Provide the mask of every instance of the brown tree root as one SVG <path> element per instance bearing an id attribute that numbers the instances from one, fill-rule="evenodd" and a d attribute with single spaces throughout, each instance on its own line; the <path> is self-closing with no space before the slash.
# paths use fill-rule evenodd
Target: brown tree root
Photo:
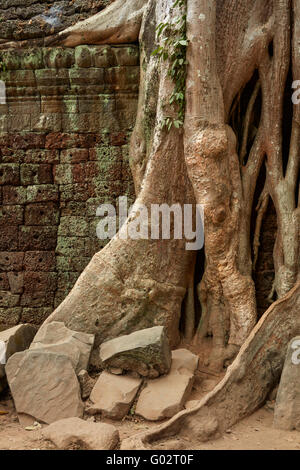
<path id="1" fill-rule="evenodd" d="M 257 324 L 242 347 L 236 359 L 228 369 L 224 379 L 192 409 L 180 412 L 167 422 L 150 431 L 124 440 L 121 449 L 145 449 L 159 440 L 169 438 L 175 435 L 185 437 L 192 435 L 200 441 L 205 441 L 219 436 L 227 429 L 262 406 L 270 390 L 279 380 L 284 361 L 287 345 L 291 338 L 300 333 L 300 281 L 296 286 L 285 296 L 271 306 Z"/>

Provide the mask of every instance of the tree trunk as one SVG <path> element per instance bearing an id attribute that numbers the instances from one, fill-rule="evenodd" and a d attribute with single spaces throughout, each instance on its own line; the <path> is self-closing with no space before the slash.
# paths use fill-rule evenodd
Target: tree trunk
<path id="1" fill-rule="evenodd" d="M 153 445 L 162 439 L 167 439 L 173 436 L 192 437 L 200 441 L 219 437 L 225 430 L 253 412 L 264 404 L 269 392 L 279 381 L 284 362 L 288 342 L 300 333 L 300 282 L 285 296 L 273 304 L 259 321 L 244 344 L 235 360 L 229 368 L 223 380 L 195 406 L 189 410 L 182 411 L 165 423 L 149 431 L 124 440 L 122 444 L 122 449 L 140 449 Z M 282 316 L 286 316 L 286 321 L 282 321 Z"/>
<path id="2" fill-rule="evenodd" d="M 155 29 L 158 24 L 168 19 L 166 7 L 173 2 L 149 2 L 145 10 L 140 32 L 141 58 L 141 85 L 137 121 L 131 141 L 130 162 L 136 190 L 138 195 L 133 211 L 137 215 L 131 215 L 118 233 L 102 251 L 96 254 L 79 279 L 71 292 L 46 322 L 62 321 L 70 328 L 97 334 L 96 346 L 107 339 L 140 329 L 158 325 L 166 325 L 171 346 L 175 346 L 179 340 L 179 325 L 181 310 L 181 305 L 189 283 L 190 274 L 196 254 L 185 249 L 186 240 L 142 240 L 124 239 L 124 235 L 135 222 L 141 204 L 145 205 L 150 212 L 151 204 L 194 204 L 194 197 L 187 173 L 184 158 L 183 133 L 174 128 L 168 133 L 161 125 L 166 104 L 172 92 L 172 82 L 168 76 L 166 67 L 151 55 L 156 35 Z M 64 40 L 67 45 L 77 43 L 78 37 L 77 33 Z M 166 184 L 166 167 L 168 171 L 168 184 Z M 107 42 L 107 34 L 102 41 Z"/>
<path id="3" fill-rule="evenodd" d="M 217 371 L 242 348 L 237 358 L 220 385 L 192 411 L 182 413 L 165 425 L 144 438 L 145 442 L 178 430 L 182 423 L 197 431 L 210 415 L 211 431 L 205 430 L 203 436 L 214 435 L 261 405 L 280 370 L 286 345 L 292 334 L 298 331 L 300 270 L 299 253 L 299 148 L 300 130 L 299 108 L 295 104 L 291 115 L 285 115 L 284 98 L 290 99 L 289 78 L 299 79 L 300 0 L 210 0 L 181 0 L 174 5 L 174 0 L 116 0 L 109 8 L 89 19 L 74 26 L 52 38 L 46 38 L 43 44 L 60 44 L 68 46 L 139 41 L 141 57 L 141 85 L 136 125 L 131 139 L 130 160 L 137 196 L 133 212 L 115 237 L 101 252 L 96 254 L 68 296 L 47 321 L 61 320 L 70 328 L 97 334 L 96 346 L 106 339 L 157 324 L 166 326 L 172 347 L 179 342 L 179 325 L 181 314 L 186 314 L 185 335 L 201 348 L 203 337 L 212 336 L 213 346 L 209 366 Z M 205 219 L 205 269 L 200 284 L 194 289 L 196 253 L 185 249 L 185 240 L 141 240 L 124 239 L 124 233 L 136 225 L 142 204 L 149 208 L 153 204 L 203 204 Z M 255 286 L 252 279 L 253 263 L 259 255 L 259 233 L 269 197 L 273 202 L 277 213 L 278 228 L 274 253 L 275 276 L 274 289 L 278 298 L 255 328 L 256 318 Z M 186 109 L 183 129 L 172 127 L 169 132 L 162 124 L 166 118 L 175 119 L 179 110 L 169 103 L 175 86 L 169 74 L 170 64 L 151 54 L 156 47 L 164 47 L 164 36 L 175 34 L 177 17 L 184 18 L 186 13 L 187 57 L 188 62 L 185 89 Z M 266 175 L 263 191 L 259 200 L 254 238 L 251 234 L 251 221 L 258 178 L 265 165 Z M 201 321 L 196 325 L 193 295 L 197 290 L 201 307 Z M 157 37 L 157 26 L 168 23 L 164 33 Z M 288 131 L 283 136 L 283 117 L 288 123 Z"/>

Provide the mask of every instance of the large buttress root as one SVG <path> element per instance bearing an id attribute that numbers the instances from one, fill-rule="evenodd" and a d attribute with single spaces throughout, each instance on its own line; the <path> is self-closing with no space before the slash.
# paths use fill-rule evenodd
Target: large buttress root
<path id="1" fill-rule="evenodd" d="M 273 304 L 262 317 L 244 344 L 235 360 L 229 368 L 223 380 L 192 409 L 180 412 L 167 422 L 148 432 L 123 440 L 122 449 L 138 449 L 153 445 L 159 440 L 179 435 L 183 437 L 191 434 L 201 442 L 218 436 L 231 426 L 252 413 L 264 403 L 269 392 L 278 381 L 281 373 L 288 343 L 292 338 L 300 333 L 300 281 L 287 295 Z"/>
<path id="2" fill-rule="evenodd" d="M 204 205 L 205 225 L 205 242 L 206 270 L 200 286 L 200 301 L 206 318 L 202 320 L 202 325 L 209 323 L 213 338 L 213 351 L 209 367 L 222 370 L 224 361 L 232 354 L 232 349 L 238 350 L 256 323 L 256 310 L 254 285 L 250 273 L 243 273 L 239 268 L 238 262 L 240 222 L 242 209 L 240 178 L 236 148 L 236 138 L 230 127 L 225 125 L 225 108 L 222 89 L 218 72 L 216 53 L 216 3 L 203 1 L 188 3 L 188 37 L 189 41 L 188 58 L 189 63 L 186 88 L 185 151 L 185 160 L 197 203 Z"/>
<path id="3" fill-rule="evenodd" d="M 185 167 L 182 132 L 173 129 L 168 133 L 162 128 L 161 123 L 166 105 L 172 92 L 172 83 L 163 64 L 159 64 L 157 58 L 151 56 L 156 25 L 165 18 L 164 6 L 151 1 L 145 10 L 140 32 L 141 58 L 141 84 L 137 121 L 131 141 L 130 159 L 137 195 L 134 210 L 118 233 L 103 250 L 95 255 L 80 277 L 72 290 L 63 302 L 45 322 L 61 321 L 74 330 L 89 332 L 96 335 L 96 346 L 108 339 L 140 329 L 158 325 L 166 326 L 171 346 L 175 346 L 179 340 L 179 327 L 182 302 L 189 284 L 191 267 L 194 263 L 196 253 L 185 249 L 186 239 L 174 239 L 171 231 L 171 240 L 151 239 L 151 204 L 181 205 L 194 203 L 194 197 Z M 147 206 L 149 218 L 146 224 L 148 239 L 133 239 L 129 230 L 137 222 L 141 205 Z M 72 28 L 69 38 L 75 41 L 77 37 Z M 166 184 L 166 168 L 168 172 L 168 184 Z M 126 240 L 125 231 L 129 231 Z"/>
<path id="4" fill-rule="evenodd" d="M 299 106 L 294 108 L 290 149 L 285 173 L 282 162 L 282 137 L 283 98 L 289 67 L 291 29 L 293 33 L 292 61 L 294 79 L 299 79 L 299 34 L 300 0 L 232 0 L 225 2 L 214 0 L 187 0 L 188 72 L 186 86 L 186 116 L 184 126 L 184 144 L 181 130 L 162 131 L 161 123 L 167 115 L 175 116 L 176 111 L 168 105 L 174 88 L 167 74 L 167 66 L 151 55 L 156 43 L 156 25 L 175 20 L 181 11 L 171 8 L 174 0 L 116 0 L 109 8 L 55 36 L 42 41 L 42 45 L 63 45 L 71 47 L 81 44 L 96 44 L 134 42 L 139 39 L 141 55 L 141 85 L 137 121 L 131 142 L 130 162 L 138 198 L 135 204 L 135 210 L 143 203 L 148 209 L 151 204 L 187 204 L 196 202 L 205 205 L 205 272 L 199 288 L 202 314 L 199 338 L 211 329 L 213 336 L 213 354 L 210 367 L 221 369 L 224 362 L 245 341 L 256 321 L 255 291 L 252 274 L 250 223 L 255 189 L 262 165 L 266 160 L 267 188 L 276 209 L 279 229 L 274 252 L 276 276 L 275 287 L 279 297 L 285 295 L 299 277 L 299 200 L 295 196 L 299 190 L 299 153 L 300 129 Z M 196 255 L 185 251 L 184 240 L 125 240 L 119 235 L 136 219 L 133 215 L 118 234 L 101 253 L 96 254 L 67 298 L 50 317 L 48 321 L 60 320 L 75 329 L 96 333 L 98 343 L 108 338 L 158 323 L 167 325 L 172 345 L 176 343 L 181 305 L 188 287 L 187 306 L 188 318 L 186 334 L 189 339 L 194 331 L 192 289 L 190 272 Z M 239 159 L 237 137 L 230 126 L 230 112 L 234 101 L 257 71 L 259 79 L 249 103 L 245 118 L 241 153 Z M 260 92 L 262 96 L 261 117 L 254 141 L 249 142 L 249 120 Z M 15 47 L 23 47 L 24 43 L 16 43 Z M 4 48 L 14 44 L 2 44 Z"/>

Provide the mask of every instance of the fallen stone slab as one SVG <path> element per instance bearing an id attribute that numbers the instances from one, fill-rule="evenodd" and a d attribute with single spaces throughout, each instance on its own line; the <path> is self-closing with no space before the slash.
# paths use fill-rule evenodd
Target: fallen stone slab
<path id="1" fill-rule="evenodd" d="M 142 379 L 138 379 L 126 376 L 116 376 L 105 371 L 102 372 L 93 389 L 90 396 L 90 400 L 94 405 L 87 410 L 89 414 L 100 413 L 104 416 L 114 419 L 121 419 L 127 415 L 142 383 Z"/>
<path id="2" fill-rule="evenodd" d="M 119 442 L 119 432 L 113 425 L 102 423 L 95 423 L 74 417 L 57 421 L 42 430 L 42 433 L 44 437 L 52 442 L 60 449 L 66 449 L 75 446 L 80 449 L 93 450 L 111 450 L 115 449 Z"/>
<path id="3" fill-rule="evenodd" d="M 21 324 L 0 332 L 0 392 L 5 388 L 7 384 L 5 376 L 5 365 L 8 360 L 11 356 L 17 352 L 23 351 L 29 347 L 36 333 L 36 329 L 34 326 L 27 324 Z"/>
<path id="4" fill-rule="evenodd" d="M 288 346 L 284 365 L 278 390 L 276 397 L 276 402 L 274 412 L 274 427 L 286 430 L 295 430 L 300 431 L 300 335 L 291 340 Z"/>
<path id="5" fill-rule="evenodd" d="M 36 421 L 48 424 L 64 418 L 75 417 L 81 417 L 83 413 L 83 405 L 80 395 L 80 387 L 71 360 L 66 356 L 43 350 L 29 350 L 23 352 L 17 353 L 10 357 L 6 365 L 6 373 L 8 382 L 19 417 L 21 424 L 29 425 Z"/>
<path id="6" fill-rule="evenodd" d="M 169 375 L 152 380 L 147 381 L 146 387 L 142 391 L 137 402 L 135 413 L 150 421 L 154 421 L 172 417 L 177 413 L 182 410 L 189 396 L 192 389 L 194 379 L 194 375 L 198 365 L 198 357 L 187 350 L 183 349 L 172 351 L 172 363 Z"/>
<path id="7" fill-rule="evenodd" d="M 167 336 L 166 337 L 165 328 L 161 326 L 140 330 L 125 336 L 118 337 L 101 344 L 99 354 L 104 367 L 115 368 L 119 368 L 124 370 L 137 372 L 142 376 L 157 377 L 169 372 L 171 364 L 171 353 Z"/>
<path id="8" fill-rule="evenodd" d="M 30 347 L 31 350 L 39 349 L 43 349 L 47 351 L 65 355 L 70 358 L 74 368 L 77 373 L 88 368 L 91 351 L 94 343 L 94 335 L 75 331 L 69 329 L 61 322 L 52 322 L 43 326 L 36 335 Z"/>

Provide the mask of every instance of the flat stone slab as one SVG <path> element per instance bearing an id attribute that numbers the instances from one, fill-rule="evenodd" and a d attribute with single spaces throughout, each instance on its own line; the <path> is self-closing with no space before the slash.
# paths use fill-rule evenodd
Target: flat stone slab
<path id="1" fill-rule="evenodd" d="M 41 327 L 41 328 L 36 335 L 30 347 L 31 350 L 39 349 L 43 349 L 46 351 L 62 354 L 70 358 L 74 368 L 77 373 L 88 368 L 89 359 L 94 342 L 94 335 L 74 331 L 69 329 L 61 322 L 51 322 Z"/>
<path id="2" fill-rule="evenodd" d="M 133 333 L 110 340 L 101 344 L 100 349 L 100 358 L 105 367 L 120 368 L 124 370 L 138 372 L 141 376 L 157 377 L 169 372 L 171 364 L 171 354 L 168 339 L 165 332 L 165 328 L 161 326 L 140 330 Z"/>
<path id="3" fill-rule="evenodd" d="M 274 412 L 274 427 L 286 430 L 296 430 L 300 431 L 300 335 L 291 340 L 288 346 L 284 365 L 278 390 L 276 398 L 276 402 Z"/>
<path id="4" fill-rule="evenodd" d="M 0 392 L 4 389 L 7 383 L 5 377 L 5 365 L 8 360 L 11 356 L 17 352 L 23 351 L 29 347 L 36 333 L 36 328 L 31 325 L 27 324 L 21 324 L 0 332 Z"/>
<path id="5" fill-rule="evenodd" d="M 148 381 L 146 386 L 142 391 L 139 397 L 136 408 L 135 413 L 150 421 L 154 421 L 172 417 L 177 413 L 182 410 L 189 396 L 192 389 L 194 379 L 194 375 L 198 365 L 198 357 L 187 350 L 183 349 L 172 351 L 172 363 L 170 373 L 166 376 Z"/>
<path id="6" fill-rule="evenodd" d="M 90 400 L 95 405 L 91 407 L 88 412 L 91 414 L 101 412 L 103 416 L 115 419 L 121 419 L 127 415 L 142 383 L 142 380 L 126 376 L 116 376 L 105 371 L 102 372 L 93 389 L 90 396 Z"/>
<path id="7" fill-rule="evenodd" d="M 113 425 L 102 423 L 96 423 L 85 421 L 82 419 L 74 417 L 76 418 L 71 418 L 60 420 L 41 430 L 44 437 L 52 442 L 60 449 L 66 449 L 72 446 L 77 446 L 81 449 L 92 450 L 111 450 L 115 449 L 119 442 L 119 432 Z"/>
<path id="8" fill-rule="evenodd" d="M 48 424 L 64 418 L 75 417 L 81 417 L 83 413 L 83 406 L 80 395 L 80 387 L 71 360 L 65 356 L 43 350 L 28 350 L 12 355 L 6 365 L 6 372 L 8 382 L 21 423 L 28 424 L 33 420 Z"/>

